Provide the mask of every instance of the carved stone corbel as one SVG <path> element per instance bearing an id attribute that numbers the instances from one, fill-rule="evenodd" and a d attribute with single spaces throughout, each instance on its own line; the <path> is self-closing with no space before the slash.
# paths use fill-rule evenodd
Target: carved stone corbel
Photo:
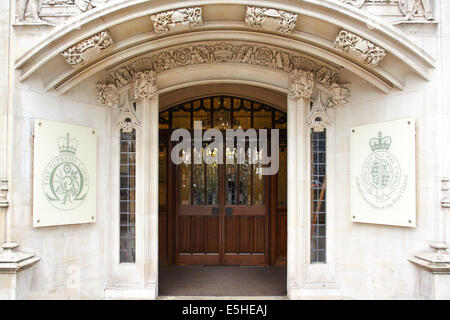
<path id="1" fill-rule="evenodd" d="M 319 95 L 316 100 L 315 100 L 311 111 L 308 117 L 306 122 L 306 126 L 311 129 L 315 132 L 322 132 L 328 127 L 331 125 L 331 121 L 327 113 L 326 109 L 322 104 L 320 97 Z"/>
<path id="2" fill-rule="evenodd" d="M 67 63 L 73 67 L 77 67 L 87 63 L 97 58 L 111 49 L 115 45 L 108 31 L 106 30 L 87 39 L 80 42 L 64 51 L 62 55 L 66 60 Z"/>
<path id="3" fill-rule="evenodd" d="M 336 83 L 332 83 L 329 89 L 329 92 L 328 107 L 337 107 L 342 106 L 350 102 L 350 98 L 351 92 L 350 90 L 351 84 L 347 82 L 348 83 L 341 83 L 343 84 Z"/>
<path id="4" fill-rule="evenodd" d="M 136 99 L 147 99 L 151 100 L 155 97 L 157 93 L 156 80 L 156 73 L 153 71 L 145 71 L 143 72 L 139 72 L 135 73 L 134 78 L 134 93 Z"/>
<path id="5" fill-rule="evenodd" d="M 376 67 L 386 55 L 386 51 L 382 48 L 367 40 L 357 35 L 345 30 L 341 30 L 334 43 L 334 47 L 340 50 L 356 57 L 362 60 L 366 64 L 372 67 Z"/>
<path id="6" fill-rule="evenodd" d="M 97 103 L 101 106 L 113 108 L 117 108 L 117 107 L 119 103 L 119 93 L 118 89 L 115 85 L 111 84 L 107 84 L 99 83 L 96 85 L 97 95 Z"/>
<path id="7" fill-rule="evenodd" d="M 151 20 L 155 23 L 154 24 L 155 33 L 165 33 L 177 31 L 181 31 L 189 29 L 203 25 L 202 16 L 202 7 L 195 7 L 193 8 L 188 8 L 173 10 L 162 12 L 151 16 Z"/>
<path id="8" fill-rule="evenodd" d="M 126 133 L 131 133 L 134 129 L 138 131 L 141 127 L 141 125 L 137 118 L 133 108 L 129 100 L 128 94 L 127 96 L 124 104 L 120 109 L 120 113 L 118 121 L 114 124 L 115 127 L 122 130 L 122 131 Z"/>
<path id="9" fill-rule="evenodd" d="M 293 69 L 290 74 L 289 95 L 292 99 L 298 99 L 302 98 L 306 99 L 310 99 L 312 94 L 315 80 L 315 76 L 314 72 L 301 70 L 302 69 Z"/>
<path id="10" fill-rule="evenodd" d="M 246 13 L 245 21 L 251 28 L 256 29 L 265 29 L 271 31 L 275 31 L 281 33 L 287 34 L 291 33 L 295 26 L 297 21 L 298 15 L 293 13 L 281 10 L 271 9 L 259 7 L 248 6 Z"/>

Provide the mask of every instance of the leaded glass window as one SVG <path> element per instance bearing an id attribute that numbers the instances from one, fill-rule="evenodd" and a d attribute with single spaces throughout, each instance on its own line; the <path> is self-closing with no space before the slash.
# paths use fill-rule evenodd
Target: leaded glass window
<path id="1" fill-rule="evenodd" d="M 317 132 L 311 131 L 311 263 L 326 262 L 326 129 L 322 132 Z"/>
<path id="2" fill-rule="evenodd" d="M 120 263 L 135 263 L 135 224 L 136 202 L 136 131 L 134 130 L 128 133 L 121 130 L 120 139 Z"/>

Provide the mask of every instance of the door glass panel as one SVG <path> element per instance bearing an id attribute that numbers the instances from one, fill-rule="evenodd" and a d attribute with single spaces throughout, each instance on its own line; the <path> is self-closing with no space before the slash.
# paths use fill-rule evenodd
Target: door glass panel
<path id="1" fill-rule="evenodd" d="M 226 164 L 226 204 L 233 205 L 237 204 L 237 175 L 238 167 L 236 163 L 236 147 L 231 150 L 228 148 L 226 150 L 226 156 L 228 160 L 234 164 Z"/>
<path id="2" fill-rule="evenodd" d="M 190 205 L 191 203 L 191 174 L 190 155 L 190 150 L 187 150 L 187 152 L 183 151 L 183 162 L 180 166 L 180 190 L 179 194 L 180 202 L 181 205 Z"/>
<path id="3" fill-rule="evenodd" d="M 249 155 L 250 151 L 247 147 L 245 154 L 245 163 L 239 165 L 239 199 L 238 203 L 241 205 L 246 205 L 251 204 L 251 166 L 249 163 Z"/>
<path id="4" fill-rule="evenodd" d="M 215 161 L 211 164 L 205 164 L 206 170 L 206 198 L 207 205 L 218 205 L 218 171 L 219 167 L 217 163 L 217 156 L 218 152 L 217 148 L 214 149 L 206 148 L 204 153 L 208 153 Z"/>
<path id="5" fill-rule="evenodd" d="M 205 205 L 205 168 L 204 164 L 193 164 L 193 181 L 192 185 L 193 197 L 193 205 Z M 202 149 L 197 151 L 197 148 L 193 148 L 194 158 L 195 159 L 202 156 Z"/>
<path id="6" fill-rule="evenodd" d="M 256 205 L 264 205 L 264 177 L 262 174 L 262 165 L 261 163 L 262 151 L 254 152 L 254 153 L 258 162 L 254 165 L 252 165 L 253 169 L 253 204 Z"/>
<path id="7" fill-rule="evenodd" d="M 185 111 L 182 109 L 176 111 L 172 111 L 172 128 L 181 128 L 190 129 L 191 125 L 191 112 L 189 111 Z"/>
<path id="8" fill-rule="evenodd" d="M 254 122 L 253 128 L 257 129 L 268 128 L 272 128 L 272 112 L 264 110 L 259 110 L 261 111 L 255 111 L 253 116 L 254 118 L 253 122 Z"/>

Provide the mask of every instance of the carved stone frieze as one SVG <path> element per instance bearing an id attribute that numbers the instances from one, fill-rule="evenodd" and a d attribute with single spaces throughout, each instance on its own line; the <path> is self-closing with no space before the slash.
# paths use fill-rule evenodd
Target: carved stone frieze
<path id="1" fill-rule="evenodd" d="M 310 99 L 313 89 L 315 80 L 315 76 L 314 72 L 299 69 L 295 69 L 290 73 L 289 96 L 293 99 L 300 99 L 298 98 Z"/>
<path id="2" fill-rule="evenodd" d="M 333 69 L 305 56 L 269 46 L 249 43 L 217 41 L 199 42 L 193 45 L 170 48 L 154 52 L 144 57 L 139 58 L 125 65 L 118 66 L 109 72 L 106 78 L 105 84 L 100 84 L 99 100 L 101 105 L 112 105 L 116 99 L 116 94 L 122 87 L 134 86 L 135 98 L 150 98 L 156 93 L 155 80 L 155 75 L 162 72 L 193 65 L 221 63 L 239 63 L 262 66 L 289 73 L 291 78 L 289 93 L 292 98 L 297 99 L 301 97 L 309 99 L 315 82 L 329 89 L 334 84 L 339 83 L 339 74 Z"/>
<path id="3" fill-rule="evenodd" d="M 73 67 L 77 67 L 95 59 L 113 47 L 114 43 L 108 31 L 104 31 L 80 42 L 64 51 L 62 54 L 68 63 Z"/>
<path id="4" fill-rule="evenodd" d="M 113 84 L 105 84 L 99 83 L 96 85 L 97 95 L 97 103 L 101 106 L 115 108 L 118 106 L 119 100 L 119 91 L 117 87 Z"/>
<path id="5" fill-rule="evenodd" d="M 130 133 L 134 130 L 138 130 L 141 128 L 141 124 L 138 120 L 134 110 L 129 100 L 128 94 L 127 96 L 124 104 L 120 109 L 120 114 L 118 119 L 116 123 L 115 122 L 115 127 L 121 130 L 126 133 Z"/>
<path id="6" fill-rule="evenodd" d="M 351 92 L 350 90 L 351 84 L 347 82 L 348 83 L 341 83 L 343 84 L 335 83 L 334 83 L 330 86 L 329 91 L 328 107 L 337 107 L 342 106 L 349 103 L 350 102 L 350 98 Z"/>
<path id="7" fill-rule="evenodd" d="M 107 83 L 111 83 L 120 88 L 129 84 L 135 72 L 152 70 L 158 73 L 175 69 L 186 66 L 202 64 L 225 63 L 240 63 L 263 66 L 274 69 L 289 72 L 294 69 L 300 69 L 317 72 L 318 80 L 328 87 L 338 76 L 335 71 L 307 57 L 272 47 L 255 44 L 236 42 L 212 41 L 214 42 L 200 42 L 193 45 L 161 50 L 155 52 L 148 56 L 137 59 L 125 66 L 118 67 L 110 72 L 107 77 Z"/>
<path id="8" fill-rule="evenodd" d="M 328 127 L 331 125 L 331 121 L 327 113 L 326 109 L 322 104 L 320 97 L 319 95 L 315 101 L 314 100 L 313 106 L 309 115 L 306 122 L 306 126 L 309 128 L 313 129 L 314 132 L 322 132 Z"/>
<path id="9" fill-rule="evenodd" d="M 154 28 L 156 33 L 165 33 L 177 31 L 181 31 L 189 29 L 203 25 L 202 16 L 202 7 L 195 7 L 193 8 L 188 8 L 173 10 L 162 12 L 151 16 L 151 20 L 152 20 L 154 24 Z"/>
<path id="10" fill-rule="evenodd" d="M 292 32 L 295 27 L 297 20 L 298 16 L 297 14 L 281 10 L 271 9 L 259 7 L 248 6 L 246 13 L 245 22 L 251 27 L 255 29 L 263 29 L 271 31 L 275 31 L 281 33 L 287 34 Z"/>
<path id="11" fill-rule="evenodd" d="M 134 79 L 134 93 L 136 99 L 153 99 L 157 93 L 156 82 L 156 75 L 154 71 L 146 71 L 142 72 L 136 72 Z"/>
<path id="12" fill-rule="evenodd" d="M 345 30 L 341 30 L 334 43 L 334 47 L 342 51 L 350 54 L 363 60 L 364 63 L 375 68 L 380 62 L 386 55 L 386 51 L 382 48 L 367 40 L 357 35 Z"/>

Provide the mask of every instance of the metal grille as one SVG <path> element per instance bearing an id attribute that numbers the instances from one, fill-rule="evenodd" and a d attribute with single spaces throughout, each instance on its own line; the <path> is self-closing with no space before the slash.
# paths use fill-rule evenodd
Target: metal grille
<path id="1" fill-rule="evenodd" d="M 320 132 L 311 132 L 311 263 L 322 262 L 326 262 L 326 131 Z"/>
<path id="2" fill-rule="evenodd" d="M 120 145 L 121 150 L 120 155 L 120 262 L 135 263 L 135 228 L 136 196 L 136 133 L 134 129 L 131 133 L 126 133 L 121 130 Z"/>

